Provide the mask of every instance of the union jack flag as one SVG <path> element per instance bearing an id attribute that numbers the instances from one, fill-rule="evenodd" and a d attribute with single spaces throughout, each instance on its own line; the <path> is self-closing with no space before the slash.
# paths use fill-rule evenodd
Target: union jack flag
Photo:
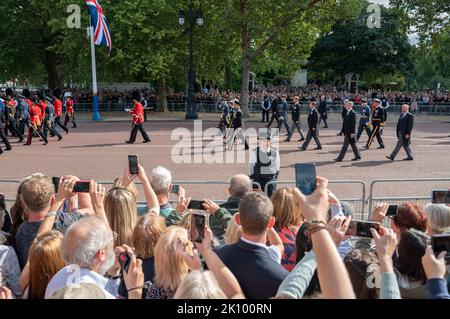
<path id="1" fill-rule="evenodd" d="M 97 0 L 85 0 L 86 4 L 88 8 L 91 19 L 91 24 L 94 28 L 94 43 L 97 45 L 104 45 L 108 46 L 110 51 L 111 51 L 112 46 L 110 33 L 108 25 L 107 20 L 102 9 Z"/>

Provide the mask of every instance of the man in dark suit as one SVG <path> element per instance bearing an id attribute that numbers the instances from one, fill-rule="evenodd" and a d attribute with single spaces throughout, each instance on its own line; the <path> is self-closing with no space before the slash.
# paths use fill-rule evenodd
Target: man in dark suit
<path id="1" fill-rule="evenodd" d="M 321 95 L 319 105 L 319 111 L 320 115 L 319 124 L 319 126 L 322 121 L 324 122 L 324 127 L 322 128 L 328 128 L 327 119 L 327 102 L 324 95 Z"/>
<path id="2" fill-rule="evenodd" d="M 347 113 L 347 109 L 346 111 L 345 104 L 350 100 L 346 99 L 344 100 L 344 104 L 342 108 L 341 114 L 342 120 L 344 120 Z M 337 135 L 338 136 L 342 136 L 343 134 L 343 124 L 340 131 Z"/>
<path id="3" fill-rule="evenodd" d="M 271 103 L 271 111 L 272 113 L 271 118 L 268 124 L 267 123 L 267 127 L 271 127 L 272 124 L 275 119 L 278 125 L 279 115 L 279 102 L 281 102 L 280 98 L 275 96 L 273 96 L 273 99 Z"/>
<path id="4" fill-rule="evenodd" d="M 344 105 L 347 112 L 344 118 L 343 127 L 344 143 L 342 147 L 341 151 L 339 155 L 335 160 L 337 162 L 341 162 L 346 154 L 349 144 L 353 150 L 355 157 L 351 160 L 356 161 L 361 159 L 360 154 L 356 145 L 356 113 L 353 109 L 353 102 L 347 100 Z"/>
<path id="5" fill-rule="evenodd" d="M 289 272 L 278 263 L 281 258 L 281 253 L 278 248 L 273 246 L 269 247 L 266 245 L 267 241 L 267 230 L 273 226 L 275 222 L 273 215 L 273 205 L 269 198 L 262 192 L 248 192 L 242 198 L 239 205 L 239 213 L 235 214 L 235 219 L 238 224 L 242 226 L 243 232 L 241 239 L 235 244 L 221 246 L 215 249 L 217 254 L 223 262 L 230 270 L 238 281 L 246 298 L 251 299 L 267 299 L 275 296 L 280 285 Z"/>
<path id="6" fill-rule="evenodd" d="M 296 129 L 299 133 L 301 137 L 302 138 L 298 141 L 304 141 L 305 139 L 301 129 L 301 123 L 300 116 L 301 106 L 299 102 L 299 97 L 295 95 L 294 99 L 294 103 L 291 115 L 292 119 L 292 123 L 290 129 L 290 133 L 286 139 L 287 140 L 284 141 L 289 142 Z"/>
<path id="7" fill-rule="evenodd" d="M 412 152 L 410 148 L 411 138 L 411 132 L 413 128 L 414 122 L 414 117 L 409 111 L 409 104 L 402 104 L 402 113 L 398 121 L 396 133 L 397 133 L 398 141 L 395 148 L 390 156 L 385 156 L 392 161 L 393 161 L 400 150 L 403 147 L 408 157 L 403 160 L 413 160 Z"/>
<path id="8" fill-rule="evenodd" d="M 321 149 L 322 149 L 320 141 L 318 137 L 318 132 L 317 128 L 318 124 L 318 112 L 316 109 L 316 102 L 312 100 L 309 104 L 309 106 L 310 112 L 308 116 L 308 123 L 309 129 L 307 135 L 306 140 L 303 145 L 299 148 L 305 151 L 313 137 L 317 145 L 316 150 Z"/>

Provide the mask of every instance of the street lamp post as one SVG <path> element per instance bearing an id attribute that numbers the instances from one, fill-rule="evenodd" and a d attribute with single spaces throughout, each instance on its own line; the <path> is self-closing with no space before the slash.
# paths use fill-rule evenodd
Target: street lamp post
<path id="1" fill-rule="evenodd" d="M 187 107 L 185 119 L 198 119 L 198 115 L 196 109 L 195 86 L 195 73 L 193 57 L 193 30 L 196 22 L 197 26 L 202 26 L 204 22 L 203 16 L 201 11 L 197 12 L 194 11 L 192 4 L 190 4 L 188 14 L 188 20 L 189 24 L 188 28 L 189 36 L 189 68 L 187 76 L 188 82 Z M 185 22 L 185 15 L 184 11 L 180 11 L 178 21 L 180 26 L 183 26 Z"/>

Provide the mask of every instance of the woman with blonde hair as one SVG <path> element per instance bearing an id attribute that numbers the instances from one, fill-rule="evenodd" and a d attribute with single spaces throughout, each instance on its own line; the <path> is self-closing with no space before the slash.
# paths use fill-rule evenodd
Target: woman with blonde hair
<path id="1" fill-rule="evenodd" d="M 30 249 L 28 263 L 29 261 L 29 283 L 27 289 L 28 293 L 23 294 L 28 295 L 28 299 L 44 299 L 46 287 L 54 275 L 65 266 L 65 264 L 61 256 L 61 247 L 63 236 L 59 231 L 49 231 L 37 236 Z"/>
<path id="2" fill-rule="evenodd" d="M 176 226 L 170 226 L 162 233 L 154 249 L 155 269 L 155 275 L 154 280 L 145 282 L 143 294 L 144 299 L 173 299 L 176 291 L 184 278 L 188 273 L 189 268 L 187 264 L 176 250 L 177 243 L 182 242 L 188 245 L 192 245 L 188 239 L 188 233 L 186 229 Z M 191 250 L 192 252 L 192 246 L 190 246 Z"/>
<path id="3" fill-rule="evenodd" d="M 144 275 L 144 281 L 153 281 L 155 274 L 155 260 L 154 255 L 155 247 L 161 235 L 166 229 L 165 221 L 164 217 L 153 214 L 146 214 L 139 219 L 133 231 L 132 238 L 132 247 L 134 247 L 134 252 L 137 258 L 142 259 L 142 268 Z M 118 291 L 120 296 L 128 299 L 128 294 L 126 289 L 124 280 L 122 280 Z"/>
<path id="4" fill-rule="evenodd" d="M 237 224 L 234 215 L 230 220 L 229 224 L 226 230 L 224 241 L 225 241 L 225 244 L 233 244 L 239 241 L 243 233 L 242 226 Z"/>
<path id="5" fill-rule="evenodd" d="M 286 270 L 290 271 L 296 266 L 296 247 L 295 243 L 298 230 L 302 223 L 302 218 L 300 209 L 295 200 L 292 190 L 289 188 L 281 188 L 272 195 L 271 200 L 273 204 L 273 216 L 275 219 L 275 224 L 274 229 L 280 237 L 283 243 L 284 248 L 284 252 L 281 259 L 281 264 Z"/>

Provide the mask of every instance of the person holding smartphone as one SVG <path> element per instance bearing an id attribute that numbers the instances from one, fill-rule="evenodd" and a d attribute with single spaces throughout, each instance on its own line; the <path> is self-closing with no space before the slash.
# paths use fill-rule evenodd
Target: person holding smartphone
<path id="1" fill-rule="evenodd" d="M 135 142 L 138 130 L 141 132 L 143 138 L 145 143 L 151 142 L 151 141 L 143 126 L 144 118 L 144 111 L 143 107 L 141 103 L 141 99 L 139 91 L 135 90 L 132 93 L 132 99 L 134 103 L 134 107 L 131 111 L 130 109 L 128 113 L 132 114 L 132 128 L 130 138 L 125 142 L 128 144 L 132 144 Z"/>

